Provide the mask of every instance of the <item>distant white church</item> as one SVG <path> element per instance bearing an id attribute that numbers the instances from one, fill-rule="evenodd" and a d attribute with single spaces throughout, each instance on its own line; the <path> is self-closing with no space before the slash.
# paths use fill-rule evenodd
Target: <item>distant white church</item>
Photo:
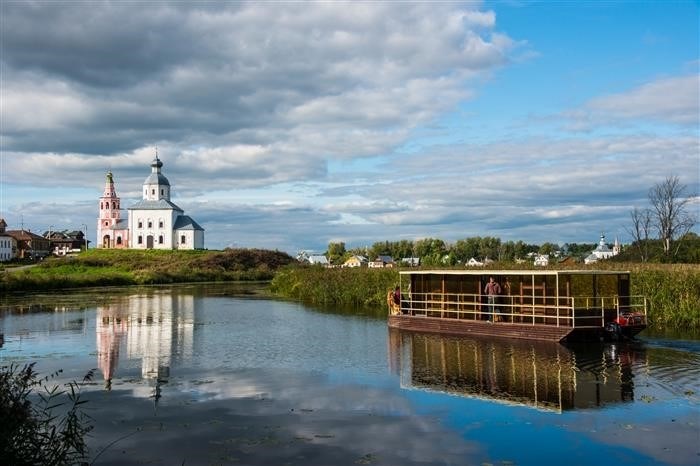
<path id="1" fill-rule="evenodd" d="M 592 251 L 588 256 L 584 258 L 584 263 L 588 264 L 597 262 L 598 260 L 607 259 L 614 256 L 618 255 L 620 251 L 620 245 L 618 240 L 616 237 L 614 245 L 612 249 L 609 248 L 606 243 L 604 234 L 601 234 L 600 240 L 595 250 Z"/>
<path id="2" fill-rule="evenodd" d="M 104 191 L 99 201 L 100 206 L 97 230 L 98 247 L 105 248 L 156 249 L 204 249 L 204 229 L 179 207 L 170 201 L 170 182 L 161 172 L 163 164 L 157 155 L 151 164 L 151 173 L 143 183 L 143 199 L 128 208 L 128 216 L 126 220 L 121 217 L 120 198 L 117 196 L 112 173 L 108 171 Z"/>

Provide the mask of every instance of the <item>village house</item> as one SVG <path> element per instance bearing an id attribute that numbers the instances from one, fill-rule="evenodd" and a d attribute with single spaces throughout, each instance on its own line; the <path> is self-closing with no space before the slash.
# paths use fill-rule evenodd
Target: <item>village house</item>
<path id="1" fill-rule="evenodd" d="M 62 231 L 45 231 L 42 236 L 43 236 L 51 241 L 51 252 L 55 255 L 65 255 L 71 252 L 78 251 L 89 246 L 89 241 L 87 241 L 83 232 L 79 230 L 68 231 L 67 229 Z"/>
<path id="2" fill-rule="evenodd" d="M 387 255 L 380 255 L 373 261 L 368 262 L 368 267 L 371 268 L 385 268 L 383 267 L 391 268 L 395 265 L 394 261 L 392 257 Z"/>
<path id="3" fill-rule="evenodd" d="M 50 240 L 34 233 L 28 230 L 6 230 L 5 235 L 12 237 L 16 242 L 16 247 L 14 257 L 22 259 L 33 259 L 42 258 L 50 254 L 51 248 L 51 244 Z"/>
<path id="4" fill-rule="evenodd" d="M 7 224 L 4 219 L 0 218 L 0 262 L 3 262 L 11 260 L 14 258 L 17 250 L 17 242 L 15 238 L 7 234 L 6 231 Z"/>
<path id="5" fill-rule="evenodd" d="M 342 267 L 348 267 L 350 268 L 367 266 L 368 260 L 367 258 L 361 255 L 354 255 L 349 258 L 343 263 Z"/>
<path id="6" fill-rule="evenodd" d="M 329 267 L 330 263 L 325 255 L 310 255 L 307 260 L 310 264 L 315 265 L 320 265 L 325 267 Z"/>
<path id="7" fill-rule="evenodd" d="M 401 259 L 401 263 L 407 266 L 412 267 L 418 267 L 420 264 L 420 258 L 418 257 L 406 257 Z"/>
<path id="8" fill-rule="evenodd" d="M 545 267 L 549 265 L 549 255 L 547 254 L 536 254 L 534 260 L 534 266 L 536 266 Z"/>

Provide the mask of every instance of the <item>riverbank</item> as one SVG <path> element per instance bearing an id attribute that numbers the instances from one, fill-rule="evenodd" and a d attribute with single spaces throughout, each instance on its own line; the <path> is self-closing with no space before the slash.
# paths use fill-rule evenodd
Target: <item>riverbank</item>
<path id="1" fill-rule="evenodd" d="M 399 282 L 399 274 L 397 269 L 371 269 L 349 268 L 327 269 L 316 267 L 301 267 L 293 266 L 279 270 L 272 282 L 271 288 L 274 293 L 284 297 L 317 304 L 332 303 L 350 305 L 377 306 L 386 306 L 386 292 Z M 700 329 L 700 266 L 693 264 L 628 264 L 609 263 L 596 265 L 595 269 L 627 270 L 631 272 L 631 287 L 630 294 L 647 296 L 649 302 L 649 317 L 650 327 L 656 329 Z M 499 269 L 507 268 L 500 264 Z"/>
<path id="2" fill-rule="evenodd" d="M 271 280 L 278 268 L 295 262 L 292 257 L 283 252 L 257 249 L 227 249 L 223 251 L 206 251 L 114 250 L 96 249 L 71 257 L 49 258 L 34 267 L 23 270 L 0 273 L 0 293 L 23 291 L 53 290 L 71 288 L 157 284 L 217 281 L 248 281 Z"/>
<path id="3" fill-rule="evenodd" d="M 292 257 L 283 252 L 257 249 L 229 249 L 222 251 L 163 251 L 107 250 L 95 249 L 74 257 L 52 258 L 31 268 L 9 272 L 0 272 L 0 293 L 94 287 L 140 285 L 198 282 L 251 281 L 271 281 L 271 291 L 280 297 L 316 304 L 333 304 L 346 306 L 385 307 L 386 292 L 398 283 L 398 269 L 336 268 L 329 269 L 299 265 Z M 649 300 L 649 315 L 650 327 L 656 330 L 677 329 L 700 330 L 700 264 L 647 264 L 610 262 L 595 264 L 595 269 L 629 270 L 632 274 L 630 294 L 646 296 Z M 498 268 L 510 268 L 500 263 Z"/>

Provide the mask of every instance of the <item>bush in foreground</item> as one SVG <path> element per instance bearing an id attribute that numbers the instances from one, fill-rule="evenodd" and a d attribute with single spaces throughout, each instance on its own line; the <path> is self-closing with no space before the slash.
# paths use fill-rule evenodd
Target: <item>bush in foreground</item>
<path id="1" fill-rule="evenodd" d="M 75 382 L 68 383 L 67 389 L 61 389 L 57 386 L 49 387 L 46 382 L 62 371 L 39 379 L 33 363 L 21 367 L 14 365 L 0 367 L 0 450 L 0 463 L 16 465 L 67 465 L 86 463 L 88 450 L 84 437 L 92 428 L 90 418 L 82 412 L 81 405 L 86 402 L 80 399 L 80 385 Z M 90 380 L 94 374 L 92 370 L 85 376 L 84 381 Z"/>

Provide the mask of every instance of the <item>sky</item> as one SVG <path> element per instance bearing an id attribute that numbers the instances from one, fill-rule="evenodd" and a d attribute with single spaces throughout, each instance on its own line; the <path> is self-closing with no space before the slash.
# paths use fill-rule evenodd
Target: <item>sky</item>
<path id="1" fill-rule="evenodd" d="M 439 238 L 449 242 L 478 235 L 531 243 L 596 243 L 602 231 L 609 241 L 629 242 L 630 210 L 649 207 L 648 190 L 668 177 L 677 175 L 689 194 L 700 192 L 700 8 L 697 1 L 479 2 L 26 2 L 0 2 L 0 215 L 11 229 L 23 227 L 33 231 L 86 229 L 93 242 L 106 172 L 112 171 L 123 208 L 138 201 L 156 149 L 172 188 L 171 199 L 204 228 L 206 248 L 251 247 L 288 251 L 324 251 L 329 242 L 344 242 L 348 248 L 406 239 Z M 690 208 L 700 212 L 698 197 Z"/>

